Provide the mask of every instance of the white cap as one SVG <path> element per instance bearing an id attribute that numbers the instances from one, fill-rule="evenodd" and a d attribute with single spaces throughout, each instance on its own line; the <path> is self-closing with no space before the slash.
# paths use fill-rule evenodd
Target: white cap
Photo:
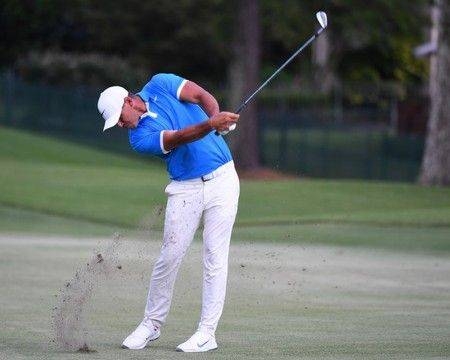
<path id="1" fill-rule="evenodd" d="M 120 117 L 125 97 L 127 97 L 129 93 L 125 88 L 118 86 L 113 86 L 106 89 L 101 93 L 99 97 L 97 106 L 100 113 L 104 119 L 105 123 L 103 131 L 115 126 L 118 122 Z"/>

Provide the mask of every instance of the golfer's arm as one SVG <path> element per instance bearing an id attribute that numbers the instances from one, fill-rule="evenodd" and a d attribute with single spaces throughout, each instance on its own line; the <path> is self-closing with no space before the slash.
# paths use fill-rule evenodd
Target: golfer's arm
<path id="1" fill-rule="evenodd" d="M 208 120 L 192 126 L 187 127 L 183 129 L 175 131 L 169 130 L 164 131 L 163 136 L 163 140 L 164 148 L 167 152 L 171 150 L 182 144 L 189 143 L 202 138 L 214 129 L 211 125 L 209 118 Z"/>
<path id="2" fill-rule="evenodd" d="M 209 117 L 219 113 L 219 105 L 216 99 L 211 94 L 201 87 L 195 83 L 191 81 L 187 81 L 181 90 L 180 95 L 180 100 L 193 103 L 200 105 Z"/>
<path id="3" fill-rule="evenodd" d="M 237 122 L 240 115 L 229 112 L 219 112 L 208 119 L 200 123 L 178 130 L 167 130 L 163 132 L 163 144 L 164 150 L 169 151 L 182 144 L 189 143 L 204 137 L 213 130 L 222 131 L 229 128 L 230 125 Z"/>

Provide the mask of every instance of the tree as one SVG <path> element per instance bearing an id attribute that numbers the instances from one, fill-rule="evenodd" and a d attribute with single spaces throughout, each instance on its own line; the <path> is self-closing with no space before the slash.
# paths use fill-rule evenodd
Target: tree
<path id="1" fill-rule="evenodd" d="M 19 60 L 26 60 L 28 52 L 45 53 L 53 52 L 76 56 L 86 54 L 108 57 L 113 56 L 147 72 L 162 71 L 174 72 L 195 80 L 209 88 L 218 89 L 225 80 L 230 57 L 229 45 L 233 30 L 244 31 L 230 24 L 246 1 L 206 0 L 179 0 L 174 8 L 173 3 L 162 0 L 139 1 L 135 0 L 124 1 L 114 0 L 55 0 L 35 1 L 3 0 L 0 5 L 0 67 L 10 68 Z M 420 16 L 422 5 L 429 0 L 378 0 L 364 3 L 354 0 L 284 1 L 258 0 L 259 19 L 263 40 L 260 79 L 267 77 L 282 60 L 287 58 L 303 39 L 309 37 L 316 23 L 313 13 L 322 9 L 328 12 L 330 19 L 330 27 L 313 46 L 324 49 L 329 45 L 329 56 L 326 65 L 315 56 L 320 71 L 315 73 L 321 80 L 333 77 L 344 80 L 375 81 L 379 80 L 420 81 L 425 78 L 423 62 L 413 59 L 410 49 L 420 41 L 424 19 Z M 277 81 L 291 83 L 294 78 L 299 84 L 311 78 L 311 64 L 305 58 L 294 62 L 281 74 Z M 250 25 L 245 20 L 242 25 Z"/>
<path id="2" fill-rule="evenodd" d="M 432 20 L 437 36 L 437 50 L 436 54 L 432 55 L 430 63 L 430 111 L 428 125 L 428 129 L 420 179 L 420 182 L 425 185 L 450 185 L 450 103 L 449 99 L 450 91 L 450 0 L 435 0 L 432 15 Z"/>
<path id="3" fill-rule="evenodd" d="M 312 60 L 314 67 L 314 84 L 316 89 L 320 92 L 325 94 L 329 94 L 333 88 L 334 82 L 334 75 L 331 68 L 330 63 L 330 42 L 329 33 L 325 32 L 320 36 L 312 46 Z"/>
<path id="4" fill-rule="evenodd" d="M 248 95 L 255 90 L 259 82 L 260 64 L 260 35 L 259 0 L 243 0 L 238 2 L 237 16 L 234 37 L 232 45 L 233 53 L 233 57 L 229 69 L 230 97 L 229 102 L 233 109 L 237 107 L 244 97 Z M 258 137 L 257 101 L 253 100 L 246 108 L 241 117 L 238 126 L 238 131 L 232 134 L 231 140 L 237 167 L 244 170 L 253 169 L 259 167 L 260 161 Z"/>

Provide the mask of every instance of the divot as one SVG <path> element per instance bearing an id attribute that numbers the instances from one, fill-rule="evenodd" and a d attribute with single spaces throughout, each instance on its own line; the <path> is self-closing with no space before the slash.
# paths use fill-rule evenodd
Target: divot
<path id="1" fill-rule="evenodd" d="M 53 309 L 52 317 L 55 336 L 55 342 L 57 347 L 66 351 L 73 351 L 87 353 L 96 352 L 88 345 L 89 333 L 85 318 L 86 312 L 86 308 L 90 301 L 94 292 L 99 286 L 101 281 L 109 279 L 116 274 L 121 267 L 118 257 L 118 250 L 120 246 L 120 234 L 116 233 L 112 242 L 108 244 L 103 251 L 97 250 L 86 265 L 78 269 L 72 279 L 64 284 L 57 295 L 57 304 Z"/>

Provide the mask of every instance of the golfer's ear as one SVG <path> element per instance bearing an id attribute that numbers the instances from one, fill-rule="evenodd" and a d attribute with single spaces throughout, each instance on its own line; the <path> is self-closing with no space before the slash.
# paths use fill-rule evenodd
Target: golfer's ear
<path id="1" fill-rule="evenodd" d="M 124 103 L 126 103 L 131 106 L 133 102 L 133 101 L 132 97 L 128 96 L 127 95 L 124 99 Z"/>

